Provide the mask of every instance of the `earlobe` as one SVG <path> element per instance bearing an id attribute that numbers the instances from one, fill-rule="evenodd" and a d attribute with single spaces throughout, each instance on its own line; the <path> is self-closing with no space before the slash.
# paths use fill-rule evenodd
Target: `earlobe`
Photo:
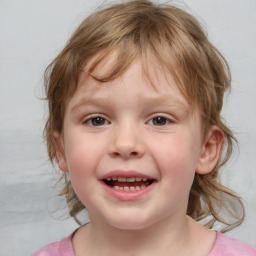
<path id="1" fill-rule="evenodd" d="M 211 172 L 217 164 L 220 156 L 223 144 L 224 138 L 223 133 L 219 127 L 217 126 L 212 126 L 207 135 L 204 143 L 202 146 L 202 151 L 199 160 L 197 168 L 196 173 L 201 174 L 206 174 Z"/>
<path id="2" fill-rule="evenodd" d="M 65 154 L 63 145 L 60 133 L 54 130 L 53 135 L 56 147 L 56 155 L 59 168 L 61 170 L 64 172 L 68 172 L 68 168 L 67 166 Z"/>

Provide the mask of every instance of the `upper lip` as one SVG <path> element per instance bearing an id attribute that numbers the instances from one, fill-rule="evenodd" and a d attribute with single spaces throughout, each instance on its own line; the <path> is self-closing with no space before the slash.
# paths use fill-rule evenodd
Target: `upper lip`
<path id="1" fill-rule="evenodd" d="M 122 177 L 126 178 L 139 177 L 148 179 L 153 180 L 155 180 L 155 178 L 146 174 L 144 174 L 140 172 L 133 170 L 113 170 L 101 176 L 99 179 L 101 179 L 101 180 L 113 177 Z"/>

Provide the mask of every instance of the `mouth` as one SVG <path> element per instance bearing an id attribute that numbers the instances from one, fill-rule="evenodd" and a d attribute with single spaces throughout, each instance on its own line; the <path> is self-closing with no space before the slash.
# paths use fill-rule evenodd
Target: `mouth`
<path id="1" fill-rule="evenodd" d="M 144 178 L 140 177 L 128 177 L 130 178 L 122 177 L 109 177 L 101 180 L 106 184 L 106 185 L 113 189 L 123 191 L 139 191 L 149 186 L 153 183 L 157 181 L 153 179 Z"/>

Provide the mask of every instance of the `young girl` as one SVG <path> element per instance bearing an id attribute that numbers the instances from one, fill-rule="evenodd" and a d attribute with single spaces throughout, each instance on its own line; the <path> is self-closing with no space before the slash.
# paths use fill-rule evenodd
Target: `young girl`
<path id="1" fill-rule="evenodd" d="M 50 161 L 57 161 L 59 168 L 64 172 L 65 186 L 60 194 L 65 195 L 70 209 L 70 215 L 77 220 L 77 214 L 86 207 L 88 211 L 90 222 L 76 230 L 69 236 L 60 241 L 48 245 L 31 256 L 131 255 L 219 256 L 225 255 L 256 255 L 256 249 L 212 230 L 216 223 L 222 224 L 222 232 L 232 229 L 243 221 L 244 209 L 240 198 L 227 188 L 220 184 L 218 174 L 220 168 L 229 159 L 235 139 L 228 127 L 224 124 L 220 115 L 224 93 L 230 86 L 230 74 L 228 64 L 221 54 L 208 40 L 198 21 L 189 14 L 174 6 L 166 5 L 156 5 L 146 0 L 138 0 L 114 5 L 106 9 L 96 12 L 82 22 L 63 50 L 50 65 L 46 73 L 46 92 L 49 105 L 49 117 L 45 127 L 45 133 Z M 199 219 L 204 221 L 204 226 L 198 223 Z"/>

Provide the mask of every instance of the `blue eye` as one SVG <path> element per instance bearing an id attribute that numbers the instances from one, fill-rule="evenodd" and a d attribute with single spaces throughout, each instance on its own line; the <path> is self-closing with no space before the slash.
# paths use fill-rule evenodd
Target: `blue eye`
<path id="1" fill-rule="evenodd" d="M 100 126 L 108 124 L 108 121 L 107 120 L 103 118 L 98 116 L 99 117 L 94 117 L 89 119 L 84 122 L 85 123 L 91 126 Z"/>

